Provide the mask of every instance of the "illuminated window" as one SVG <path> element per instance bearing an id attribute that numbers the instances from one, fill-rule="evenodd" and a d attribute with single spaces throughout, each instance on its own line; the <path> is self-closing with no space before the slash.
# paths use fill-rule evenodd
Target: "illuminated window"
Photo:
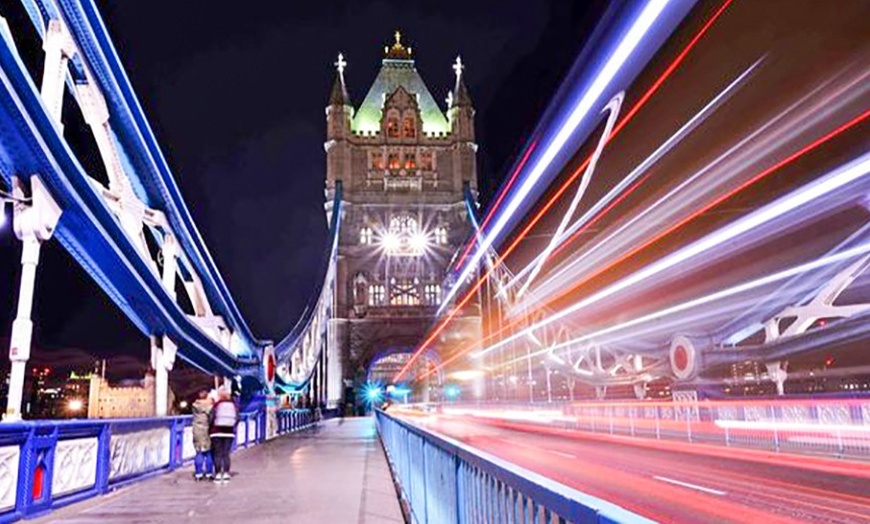
<path id="1" fill-rule="evenodd" d="M 404 165 L 405 169 L 410 170 L 415 170 L 417 168 L 415 155 L 412 153 L 406 153 L 404 156 Z"/>
<path id="2" fill-rule="evenodd" d="M 386 298 L 385 286 L 382 284 L 371 284 L 368 288 L 368 302 L 370 306 L 381 306 L 385 304 L 385 296 Z"/>
<path id="3" fill-rule="evenodd" d="M 398 279 L 391 279 L 390 304 L 396 306 L 416 306 L 420 304 L 418 288 L 418 280 L 402 279 Z"/>
<path id="4" fill-rule="evenodd" d="M 391 216 L 389 229 L 390 233 L 398 235 L 412 235 L 417 233 L 418 229 L 418 224 L 415 218 L 406 214 Z"/>
<path id="5" fill-rule="evenodd" d="M 410 116 L 406 116 L 403 121 L 403 136 L 407 138 L 416 138 L 416 121 L 414 117 Z"/>
<path id="6" fill-rule="evenodd" d="M 373 239 L 373 230 L 369 227 L 363 227 L 360 231 L 360 244 L 367 245 L 371 244 Z"/>
<path id="7" fill-rule="evenodd" d="M 440 304 L 441 294 L 441 288 L 439 284 L 426 284 L 424 287 L 424 299 L 426 304 L 434 306 Z"/>
<path id="8" fill-rule="evenodd" d="M 391 217 L 389 222 L 389 226 L 380 239 L 382 247 L 386 254 L 392 256 L 420 256 L 424 254 L 429 243 L 429 239 L 427 235 L 419 229 L 419 225 L 417 219 L 408 214 L 398 214 Z"/>
<path id="9" fill-rule="evenodd" d="M 398 153 L 390 153 L 388 159 L 388 168 L 393 171 L 401 169 L 401 164 L 400 159 Z"/>
<path id="10" fill-rule="evenodd" d="M 434 169 L 433 154 L 429 151 L 425 151 L 421 153 L 420 162 L 420 168 L 427 171 L 430 171 Z"/>
<path id="11" fill-rule="evenodd" d="M 438 226 L 435 230 L 434 234 L 435 242 L 440 245 L 446 245 L 448 242 L 448 237 L 447 228 L 444 226 Z"/>
<path id="12" fill-rule="evenodd" d="M 371 161 L 370 165 L 371 169 L 384 169 L 384 160 L 382 152 L 371 152 Z"/>
<path id="13" fill-rule="evenodd" d="M 399 121 L 397 117 L 391 116 L 387 118 L 386 126 L 387 132 L 387 136 L 390 138 L 399 138 Z"/>

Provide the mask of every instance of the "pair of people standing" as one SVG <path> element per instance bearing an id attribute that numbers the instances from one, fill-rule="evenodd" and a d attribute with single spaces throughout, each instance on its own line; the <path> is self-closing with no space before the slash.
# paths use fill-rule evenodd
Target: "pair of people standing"
<path id="1" fill-rule="evenodd" d="M 195 459 L 195 480 L 201 480 L 212 477 L 215 482 L 226 483 L 230 480 L 230 454 L 235 436 L 235 427 L 238 420 L 238 410 L 231 398 L 230 392 L 221 388 L 217 393 L 217 401 L 213 403 L 205 391 L 200 392 L 199 397 L 193 404 L 193 437 L 196 454 Z"/>

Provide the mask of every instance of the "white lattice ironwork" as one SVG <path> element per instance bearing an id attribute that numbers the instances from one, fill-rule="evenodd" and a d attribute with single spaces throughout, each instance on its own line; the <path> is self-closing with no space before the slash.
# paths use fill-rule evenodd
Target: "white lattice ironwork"
<path id="1" fill-rule="evenodd" d="M 20 452 L 20 447 L 16 445 L 0 447 L 0 511 L 6 510 L 15 506 L 19 470 Z"/>
<path id="2" fill-rule="evenodd" d="M 870 304 L 835 305 L 835 301 L 858 277 L 870 267 L 870 256 L 865 256 L 834 276 L 808 301 L 804 304 L 789 306 L 785 308 L 764 323 L 764 344 L 770 343 L 783 338 L 799 335 L 809 330 L 818 320 L 847 318 L 866 311 L 870 308 Z M 788 327 L 782 328 L 784 323 L 788 323 Z"/>
<path id="3" fill-rule="evenodd" d="M 113 434 L 110 440 L 110 480 L 148 471 L 167 466 L 169 462 L 170 446 L 170 428 L 158 428 L 129 433 Z"/>
<path id="4" fill-rule="evenodd" d="M 193 310 L 191 320 L 217 343 L 230 353 L 238 354 L 237 338 L 228 327 L 223 317 L 215 314 L 195 265 L 190 262 L 200 254 L 187 252 L 177 240 L 178 234 L 168 220 L 165 211 L 149 207 L 140 182 L 131 174 L 128 160 L 129 152 L 125 150 L 117 134 L 117 116 L 111 110 L 97 76 L 78 41 L 73 36 L 63 16 L 49 20 L 44 35 L 43 49 L 45 53 L 40 94 L 45 107 L 59 133 L 63 134 L 63 99 L 68 89 L 92 135 L 108 179 L 107 186 L 90 174 L 89 180 L 107 208 L 116 216 L 119 225 L 144 262 L 161 279 L 167 295 L 176 301 L 175 282 L 180 277 Z M 152 343 L 152 364 L 156 372 L 156 415 L 166 415 L 167 375 L 174 365 L 176 348 L 174 342 L 163 336 L 161 343 Z M 77 78 L 71 82 L 69 63 L 76 63 Z"/>
<path id="5" fill-rule="evenodd" d="M 57 496 L 71 493 L 92 487 L 96 482 L 98 437 L 63 440 L 59 441 L 55 449 L 54 466 L 52 482 L 52 496 Z"/>

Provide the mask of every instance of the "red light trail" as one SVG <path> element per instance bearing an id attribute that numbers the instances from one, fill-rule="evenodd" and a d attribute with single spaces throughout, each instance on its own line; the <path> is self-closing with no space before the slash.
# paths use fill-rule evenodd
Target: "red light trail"
<path id="1" fill-rule="evenodd" d="M 394 378 L 394 382 L 398 382 L 427 347 L 439 336 L 461 308 L 466 305 L 495 269 L 500 266 L 544 215 L 567 190 L 583 171 L 591 160 L 591 154 L 585 160 L 562 185 L 542 209 L 537 212 L 533 218 L 487 271 L 472 287 L 457 305 L 450 309 L 446 316 L 432 331 Z M 726 0 L 721 5 L 670 64 L 632 107 L 621 121 L 616 125 L 606 143 L 610 143 L 620 132 L 678 67 L 689 53 L 720 17 L 734 0 Z M 454 358 L 445 361 L 436 369 L 440 369 Z M 495 207 L 487 214 L 487 219 L 494 214 Z"/>

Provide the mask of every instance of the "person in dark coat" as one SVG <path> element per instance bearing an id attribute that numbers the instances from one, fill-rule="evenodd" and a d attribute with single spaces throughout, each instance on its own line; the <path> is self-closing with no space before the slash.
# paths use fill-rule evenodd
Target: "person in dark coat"
<path id="1" fill-rule="evenodd" d="M 198 393 L 198 399 L 192 404 L 192 424 L 193 442 L 196 453 L 194 461 L 195 469 L 194 479 L 199 481 L 205 478 L 214 478 L 214 470 L 211 450 L 210 427 L 210 421 L 213 404 L 212 400 L 208 398 L 208 392 L 203 390 Z"/>
<path id="2" fill-rule="evenodd" d="M 222 388 L 219 392 L 219 400 L 214 406 L 212 412 L 210 433 L 215 470 L 215 482 L 226 483 L 230 481 L 230 454 L 235 434 L 235 429 L 238 419 L 238 411 L 236 404 L 232 401 L 230 391 Z"/>

